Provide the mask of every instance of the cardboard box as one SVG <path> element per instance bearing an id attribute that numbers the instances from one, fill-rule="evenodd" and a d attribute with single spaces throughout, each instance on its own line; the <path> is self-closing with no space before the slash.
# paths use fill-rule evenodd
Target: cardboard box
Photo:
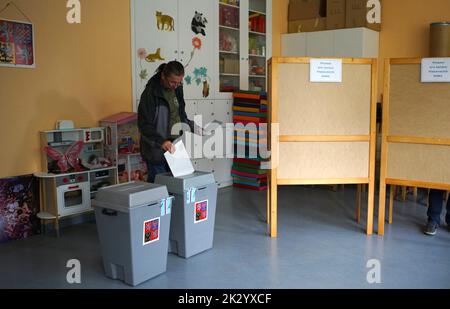
<path id="1" fill-rule="evenodd" d="M 317 18 L 304 20 L 290 21 L 288 24 L 288 33 L 309 32 L 326 30 L 326 18 L 320 17 Z"/>
<path id="2" fill-rule="evenodd" d="M 340 29 L 345 28 L 346 17 L 345 19 L 346 9 L 346 0 L 327 0 L 327 5 L 326 26 L 327 30 L 328 30 Z"/>
<path id="3" fill-rule="evenodd" d="M 318 17 L 324 17 L 326 13 L 325 7 L 326 1 L 324 0 L 289 0 L 289 8 L 288 21 L 294 21 L 301 20 L 310 19 Z"/>
<path id="4" fill-rule="evenodd" d="M 368 0 L 346 0 L 346 28 L 350 28 L 365 27 L 377 31 L 381 31 L 381 23 L 370 24 L 367 20 L 367 15 L 371 8 L 367 8 L 367 4 Z"/>

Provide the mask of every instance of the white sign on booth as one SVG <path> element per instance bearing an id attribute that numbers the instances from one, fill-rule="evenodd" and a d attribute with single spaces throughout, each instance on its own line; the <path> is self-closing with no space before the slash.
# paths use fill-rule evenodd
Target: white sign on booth
<path id="1" fill-rule="evenodd" d="M 439 82 L 446 83 L 450 82 L 450 58 L 422 58 L 421 75 L 421 83 L 428 83 Z"/>
<path id="2" fill-rule="evenodd" d="M 342 83 L 342 59 L 310 59 L 310 82 L 329 83 Z"/>

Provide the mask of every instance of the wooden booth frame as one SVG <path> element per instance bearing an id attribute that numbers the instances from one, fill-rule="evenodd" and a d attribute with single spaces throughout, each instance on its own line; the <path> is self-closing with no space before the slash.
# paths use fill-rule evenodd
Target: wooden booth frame
<path id="1" fill-rule="evenodd" d="M 369 134 L 359 135 L 344 134 L 340 135 L 284 135 L 271 125 L 279 123 L 279 106 L 278 97 L 280 86 L 278 84 L 279 64 L 309 64 L 312 58 L 281 58 L 275 57 L 269 60 L 269 106 L 268 119 L 270 134 L 268 135 L 272 162 L 279 162 L 279 156 L 280 146 L 289 145 L 305 145 L 305 143 L 311 143 L 308 145 L 317 145 L 321 143 L 327 143 L 334 146 L 338 143 L 343 147 L 347 144 L 352 146 L 362 142 L 368 144 L 368 153 L 365 154 L 367 161 L 367 171 L 364 163 L 362 168 L 369 177 L 357 178 L 351 178 L 347 177 L 337 178 L 316 178 L 312 177 L 308 179 L 304 178 L 279 178 L 278 166 L 272 166 L 268 173 L 267 212 L 267 221 L 269 232 L 271 237 L 277 237 L 277 210 L 278 186 L 283 185 L 317 185 L 354 184 L 358 185 L 356 203 L 357 205 L 356 216 L 358 223 L 360 214 L 359 210 L 361 195 L 361 189 L 363 185 L 368 185 L 367 223 L 366 230 L 367 235 L 371 235 L 373 231 L 374 197 L 375 181 L 376 132 L 377 83 L 377 78 L 378 68 L 377 59 L 368 59 L 342 58 L 343 65 L 368 65 L 370 69 L 370 76 L 366 77 L 368 81 L 368 92 L 366 96 L 370 104 L 370 111 L 368 111 L 367 122 L 362 124 L 370 127 L 366 129 Z"/>
<path id="2" fill-rule="evenodd" d="M 391 97 L 395 91 L 392 91 L 392 66 L 399 66 L 404 68 L 408 65 L 415 65 L 420 67 L 423 58 L 395 58 L 385 60 L 384 85 L 384 93 L 382 131 L 381 167 L 380 176 L 380 187 L 378 217 L 378 235 L 384 235 L 385 229 L 386 186 L 390 184 L 390 195 L 388 221 L 390 225 L 393 220 L 393 210 L 395 186 L 405 186 L 444 190 L 450 190 L 450 183 L 437 182 L 424 179 L 420 179 L 408 177 L 389 177 L 389 169 L 395 164 L 390 162 L 389 156 L 394 144 L 397 147 L 411 146 L 426 147 L 431 151 L 430 145 L 434 151 L 450 145 L 450 134 L 436 134 L 442 137 L 431 136 L 434 129 L 427 132 L 415 132 L 415 134 L 401 134 L 391 133 L 392 126 L 391 117 L 395 116 L 393 112 L 393 105 L 391 101 Z M 436 83 L 426 83 L 427 87 L 434 88 L 429 92 L 434 94 L 439 93 L 439 89 L 445 88 L 446 98 L 450 98 L 450 84 Z M 404 105 L 402 109 L 406 114 L 413 110 L 417 116 L 416 120 L 423 122 L 424 116 L 418 111 L 413 102 L 403 98 L 408 101 L 407 111 Z M 419 76 L 410 77 L 410 81 L 414 83 L 420 83 L 420 69 Z M 420 97 L 416 105 L 422 107 L 427 103 Z M 405 91 L 403 97 L 411 95 L 409 91 Z M 406 79 L 401 84 L 406 86 L 409 84 Z M 396 105 L 397 115 L 401 107 Z M 393 124 L 398 128 L 400 120 Z M 399 131 L 407 132 L 406 128 Z M 402 78 L 408 78 L 402 74 Z M 413 122 L 409 117 L 409 123 Z M 441 131 L 445 131 L 449 128 L 445 128 Z M 420 164 L 420 160 L 415 162 Z M 416 88 L 413 83 L 413 88 Z"/>

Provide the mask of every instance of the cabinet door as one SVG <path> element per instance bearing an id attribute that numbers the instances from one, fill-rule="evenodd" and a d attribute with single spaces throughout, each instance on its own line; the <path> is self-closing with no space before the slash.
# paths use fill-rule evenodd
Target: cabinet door
<path id="1" fill-rule="evenodd" d="M 213 169 L 216 182 L 220 184 L 222 183 L 231 182 L 232 180 L 231 172 L 233 161 L 232 163 L 232 159 L 215 159 L 214 162 L 214 169 Z"/>
<path id="2" fill-rule="evenodd" d="M 215 59 L 214 55 L 215 33 L 214 29 L 215 25 L 214 2 L 210 0 L 180 0 L 178 3 L 179 11 L 178 19 L 179 31 L 178 35 L 179 43 L 179 58 L 185 67 L 184 90 L 185 99 L 214 99 L 214 65 Z"/>
<path id="3" fill-rule="evenodd" d="M 249 0 L 240 0 L 240 25 L 241 23 L 240 32 L 240 79 L 239 77 L 240 83 L 239 88 L 242 90 L 249 90 L 248 77 L 249 71 L 249 55 L 248 51 L 249 45 Z"/>
<path id="4" fill-rule="evenodd" d="M 202 100 L 203 101 L 198 101 L 197 110 L 197 114 L 202 116 L 202 126 L 204 127 L 212 121 L 214 120 L 214 101 L 210 101 Z"/>
<path id="5" fill-rule="evenodd" d="M 241 73 L 244 77 L 243 83 L 240 85 L 251 91 L 266 91 L 267 77 L 267 68 L 266 66 L 267 60 L 270 54 L 271 44 L 271 1 L 267 0 L 248 0 L 247 14 L 248 18 L 247 27 L 248 28 L 246 40 L 247 44 L 246 54 L 247 66 L 244 72 Z"/>
<path id="6" fill-rule="evenodd" d="M 306 41 L 307 33 L 293 33 L 289 34 L 281 34 L 281 57 L 306 57 L 306 51 L 307 39 Z"/>
<path id="7" fill-rule="evenodd" d="M 198 105 L 197 101 L 193 100 L 185 100 L 186 104 L 185 110 L 189 120 L 194 120 L 194 117 L 197 113 L 197 105 Z"/>
<path id="8" fill-rule="evenodd" d="M 177 24 L 178 14 L 178 0 L 132 0 L 131 14 L 132 40 L 133 80 L 135 111 L 141 95 L 148 81 L 154 74 L 159 65 L 172 60 L 179 59 L 178 54 L 178 37 L 179 25 Z"/>
<path id="9" fill-rule="evenodd" d="M 217 83 L 215 89 L 215 99 L 229 99 L 232 97 L 231 93 L 240 88 L 240 69 L 241 59 L 240 55 L 241 33 L 241 7 L 242 1 L 232 0 L 215 0 L 215 9 L 217 21 L 216 26 L 216 49 L 215 58 Z"/>
<path id="10" fill-rule="evenodd" d="M 203 172 L 207 172 L 209 173 L 213 171 L 213 167 L 214 159 L 211 159 L 204 158 L 196 160 L 197 164 L 197 170 Z"/>
<path id="11" fill-rule="evenodd" d="M 326 31 L 310 32 L 306 33 L 307 41 L 307 57 L 334 57 L 334 33 L 335 29 L 330 31 Z"/>
<path id="12" fill-rule="evenodd" d="M 233 101 L 231 100 L 215 100 L 214 105 L 214 119 L 221 122 L 225 124 L 228 123 L 232 123 L 232 107 Z"/>

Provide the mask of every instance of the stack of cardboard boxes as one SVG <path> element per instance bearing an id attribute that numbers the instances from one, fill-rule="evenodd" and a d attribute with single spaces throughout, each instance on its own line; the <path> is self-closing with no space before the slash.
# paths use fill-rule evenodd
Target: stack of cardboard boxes
<path id="1" fill-rule="evenodd" d="M 367 7 L 368 0 L 289 0 L 288 33 L 306 32 L 341 29 L 346 28 L 350 28 L 365 27 L 377 31 L 381 30 L 381 23 L 368 23 L 367 16 L 372 7 Z"/>
<path id="2" fill-rule="evenodd" d="M 291 33 L 303 32 L 320 31 L 326 29 L 326 0 L 289 0 L 288 27 L 288 32 Z"/>

